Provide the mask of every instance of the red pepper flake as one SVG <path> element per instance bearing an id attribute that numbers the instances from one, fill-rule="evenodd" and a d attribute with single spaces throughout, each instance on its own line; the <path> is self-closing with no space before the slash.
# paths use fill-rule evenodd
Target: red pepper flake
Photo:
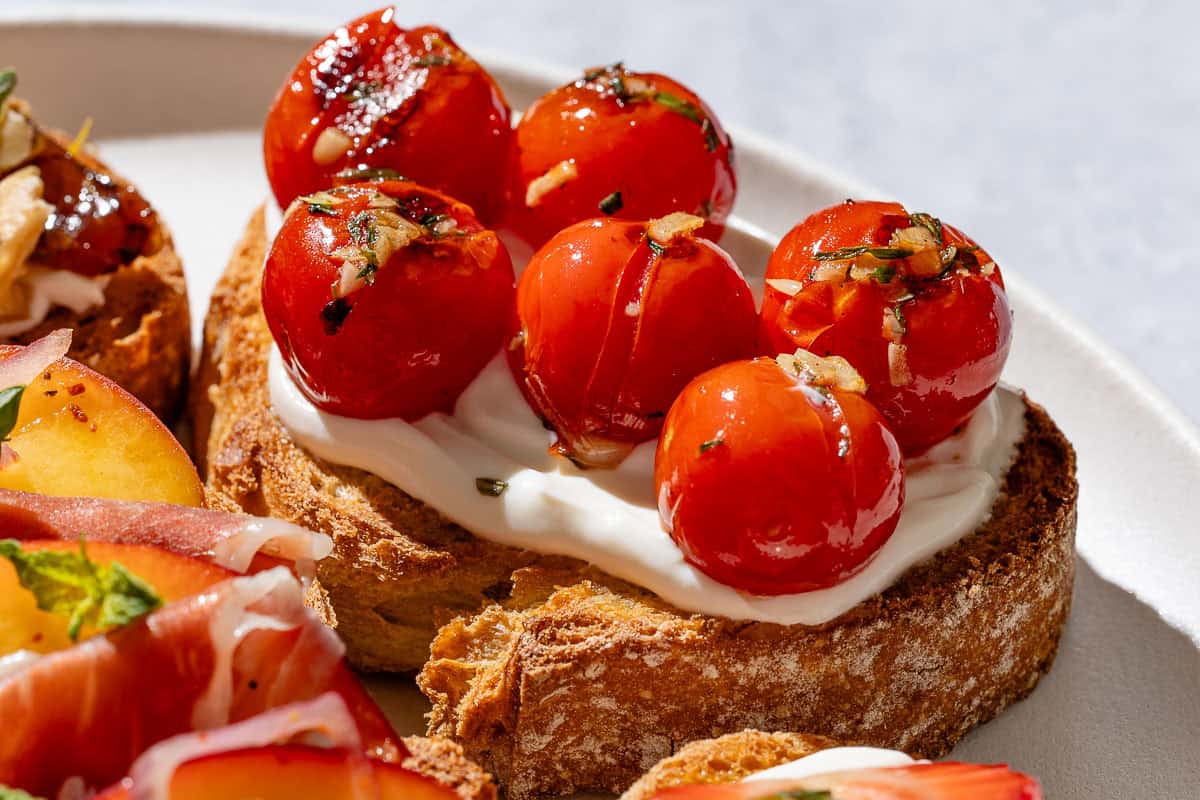
<path id="1" fill-rule="evenodd" d="M 97 432 L 97 425 L 93 422 L 91 424 L 89 428 L 90 432 Z"/>
<path id="2" fill-rule="evenodd" d="M 83 383 L 77 383 L 68 387 L 68 393 L 72 396 L 76 396 L 85 392 L 86 388 Z"/>
<path id="3" fill-rule="evenodd" d="M 52 379 L 52 373 L 48 370 L 42 374 L 43 379 L 47 380 L 47 381 Z"/>
<path id="4" fill-rule="evenodd" d="M 58 391 L 57 389 L 53 390 L 45 390 L 44 395 L 48 397 L 53 397 L 57 395 Z"/>
<path id="5" fill-rule="evenodd" d="M 84 423 L 88 422 L 88 418 L 85 412 L 77 405 L 72 403 L 68 405 L 68 409 L 77 421 Z"/>
<path id="6" fill-rule="evenodd" d="M 35 644 L 40 642 L 43 640 L 44 636 L 41 631 L 36 631 L 31 638 L 31 642 Z"/>

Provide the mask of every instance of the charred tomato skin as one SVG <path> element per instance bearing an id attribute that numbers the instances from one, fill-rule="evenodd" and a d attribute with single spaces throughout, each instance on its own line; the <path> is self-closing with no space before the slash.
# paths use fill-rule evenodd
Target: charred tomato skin
<path id="1" fill-rule="evenodd" d="M 508 225 L 536 249 L 566 226 L 604 214 L 618 219 L 645 220 L 680 211 L 703 217 L 708 221 L 700 234 L 717 242 L 734 202 L 737 184 L 732 141 L 711 109 L 692 90 L 661 74 L 631 72 L 620 65 L 588 71 L 583 78 L 549 92 L 528 108 L 517 125 L 513 165 L 510 174 Z M 572 164 L 578 176 L 544 194 L 533 207 L 526 202 L 530 184 L 566 160 Z"/>
<path id="2" fill-rule="evenodd" d="M 564 229 L 534 255 L 518 284 L 514 338 L 508 353 L 513 374 L 532 407 L 558 435 L 557 451 L 589 466 L 612 466 L 637 444 L 657 437 L 667 409 L 687 381 L 707 368 L 753 353 L 755 334 L 754 300 L 746 281 L 730 257 L 708 239 L 687 232 L 662 248 L 650 239 L 648 223 L 597 218 Z"/>
<path id="3" fill-rule="evenodd" d="M 482 219 L 494 224 L 503 207 L 504 181 L 512 143 L 509 106 L 501 90 L 488 72 L 457 46 L 447 32 L 433 25 L 406 29 L 396 23 L 392 6 L 366 14 L 333 32 L 306 55 L 283 84 L 269 110 L 264 129 L 264 158 L 270 185 L 281 208 L 285 208 L 295 197 L 332 186 L 336 175 L 345 170 L 383 168 L 446 193 L 470 205 Z"/>
<path id="4" fill-rule="evenodd" d="M 299 198 L 289 209 L 265 262 L 261 298 L 268 325 L 296 385 L 316 406 L 340 415 L 363 418 L 397 417 L 412 421 L 434 411 L 450 412 L 459 395 L 498 351 L 509 332 L 515 278 L 508 252 L 495 233 L 483 227 L 469 207 L 441 193 L 404 180 L 345 185 L 320 194 L 317 204 Z M 380 212 L 393 214 L 421 229 L 420 236 L 378 262 L 371 283 L 341 294 L 336 288 L 346 273 L 346 254 L 354 255 L 370 237 L 370 224 L 382 225 Z"/>
<path id="5" fill-rule="evenodd" d="M 760 352 L 773 353 L 803 348 L 820 355 L 839 355 L 846 358 L 868 382 L 867 396 L 887 419 L 907 456 L 920 454 L 955 431 L 996 386 L 1011 345 L 1012 317 L 1000 270 L 976 243 L 951 225 L 940 225 L 945 245 L 970 252 L 975 263 L 985 265 L 985 269 L 952 269 L 940 277 L 904 281 L 904 261 L 886 262 L 898 272 L 887 284 L 871 278 L 863 280 L 820 279 L 813 274 L 824 264 L 814 256 L 856 246 L 889 247 L 894 231 L 909 224 L 910 213 L 899 203 L 848 201 L 813 214 L 787 233 L 770 257 L 766 271 L 767 283 L 760 318 Z M 883 319 L 886 309 L 899 305 L 905 329 L 899 340 L 904 346 L 910 381 L 894 380 Z M 795 281 L 801 288 L 792 296 L 772 285 L 773 280 Z M 912 297 L 898 304 L 893 302 L 901 286 Z"/>
<path id="6" fill-rule="evenodd" d="M 682 392 L 668 414 L 656 453 L 655 484 L 662 522 L 689 562 L 719 583 L 758 595 L 790 594 L 826 588 L 847 579 L 863 567 L 894 532 L 904 499 L 903 469 L 899 446 L 878 411 L 859 393 L 809 386 L 768 357 L 725 364 L 696 377 Z"/>

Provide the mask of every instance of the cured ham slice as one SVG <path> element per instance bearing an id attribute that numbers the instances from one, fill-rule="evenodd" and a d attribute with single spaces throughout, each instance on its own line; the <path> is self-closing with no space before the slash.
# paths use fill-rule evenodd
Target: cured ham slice
<path id="1" fill-rule="evenodd" d="M 104 787 L 124 777 L 137 757 L 155 743 L 184 732 L 215 729 L 289 703 L 312 699 L 330 690 L 340 696 L 357 728 L 363 753 L 387 760 L 402 759 L 406 751 L 387 720 L 344 664 L 342 642 L 302 604 L 302 586 L 288 570 L 280 566 L 254 575 L 227 580 L 200 594 L 175 602 L 117 631 L 47 655 L 0 681 L 0 783 L 46 797 L 53 796 L 68 779 L 79 778 L 88 788 Z"/>
<path id="2" fill-rule="evenodd" d="M 312 575 L 312 563 L 331 553 L 333 543 L 328 536 L 279 520 L 169 504 L 74 497 L 57 497 L 0 489 L 0 536 L 21 539 L 78 539 L 81 535 L 92 541 L 154 546 L 188 556 L 207 559 L 236 572 L 246 572 L 253 567 L 270 566 L 281 561 L 294 562 L 300 575 Z M 276 560 L 261 559 L 255 564 L 255 556 L 260 553 Z"/>

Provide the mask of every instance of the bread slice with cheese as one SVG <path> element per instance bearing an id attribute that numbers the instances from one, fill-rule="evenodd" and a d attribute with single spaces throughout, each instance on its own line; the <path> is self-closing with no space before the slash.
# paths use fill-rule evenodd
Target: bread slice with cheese
<path id="1" fill-rule="evenodd" d="M 748 728 L 809 733 L 936 757 L 944 753 L 965 733 L 1029 693 L 1051 664 L 1071 605 L 1077 490 L 1073 449 L 1043 409 L 1026 400 L 1026 430 L 989 519 L 977 531 L 907 572 L 896 584 L 822 626 L 789 626 L 711 617 L 674 608 L 651 593 L 571 559 L 544 556 L 480 539 L 371 473 L 317 460 L 294 443 L 270 410 L 266 378 L 271 339 L 260 306 L 258 281 L 266 245 L 262 212 L 252 220 L 212 298 L 192 405 L 196 444 L 212 503 L 280 517 L 332 534 L 336 551 L 318 566 L 320 610 L 346 641 L 351 662 L 366 669 L 408 671 L 424 664 L 417 682 L 433 703 L 429 733 L 459 741 L 467 755 L 493 774 L 511 800 L 595 790 L 617 792 L 686 743 Z"/>
<path id="2" fill-rule="evenodd" d="M 742 780 L 755 773 L 803 758 L 821 750 L 841 746 L 840 742 L 826 737 L 784 732 L 768 732 L 749 729 L 714 738 L 695 741 L 685 745 L 653 766 L 622 794 L 620 800 L 647 800 L 661 790 L 684 785 L 731 783 Z"/>
<path id="3" fill-rule="evenodd" d="M 167 422 L 174 420 L 182 409 L 191 357 L 190 319 L 184 274 L 168 228 L 147 205 L 139 221 L 136 249 L 120 249 L 122 263 L 106 273 L 102 304 L 74 309 L 58 304 L 35 327 L 0 338 L 0 343 L 27 344 L 56 329 L 69 328 L 74 332 L 69 356 L 116 381 Z M 42 199 L 44 182 L 41 167 L 53 162 L 96 175 L 99 183 L 132 197 L 135 191 L 86 148 L 74 145 L 61 133 L 36 125 L 27 103 L 12 99 L 0 106 L 0 324 L 27 317 L 29 294 L 21 279 L 27 269 L 38 268 L 36 247 L 43 236 L 67 237 L 61 224 L 54 234 L 43 229 L 52 207 Z M 5 183 L 21 192 L 4 191 Z"/>

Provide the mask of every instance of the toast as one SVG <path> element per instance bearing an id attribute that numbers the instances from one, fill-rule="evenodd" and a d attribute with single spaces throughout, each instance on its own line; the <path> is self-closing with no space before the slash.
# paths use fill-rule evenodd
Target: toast
<path id="1" fill-rule="evenodd" d="M 102 305 L 79 312 L 60 306 L 52 308 L 40 324 L 17 335 L 0 339 L 2 343 L 27 344 L 56 329 L 71 328 L 74 336 L 68 356 L 109 377 L 138 398 L 165 422 L 172 423 L 182 409 L 191 357 L 190 316 L 183 269 L 167 227 L 152 210 L 145 219 L 146 236 L 138 252 L 109 272 Z M 70 141 L 60 132 L 38 128 L 37 159 L 52 150 L 55 155 L 75 161 L 84 168 L 109 176 L 118 190 L 129 191 L 131 185 L 84 149 L 69 157 Z M 17 99 L 12 102 L 28 116 L 28 106 Z"/>
<path id="2" fill-rule="evenodd" d="M 623 793 L 620 800 L 646 800 L 661 790 L 676 786 L 702 784 L 729 783 L 742 780 L 752 774 L 808 756 L 815 752 L 841 745 L 837 741 L 824 737 L 783 732 L 766 732 L 750 729 L 718 737 L 691 742 L 656 764 Z"/>
<path id="3" fill-rule="evenodd" d="M 404 738 L 404 743 L 410 751 L 410 756 L 402 762 L 403 766 L 433 779 L 446 786 L 453 788 L 462 800 L 496 800 L 497 790 L 491 777 L 465 756 L 460 746 L 448 740 L 413 736 Z"/>
<path id="4" fill-rule="evenodd" d="M 191 400 L 197 447 L 213 504 L 288 519 L 333 535 L 335 554 L 318 565 L 322 613 L 346 641 L 351 662 L 365 669 L 406 671 L 427 663 L 417 680 L 433 704 L 429 733 L 455 739 L 516 799 L 586 790 L 622 791 L 653 764 L 687 742 L 745 728 L 802 731 L 937 757 L 971 729 L 1029 693 L 1050 666 L 1071 604 L 1077 489 L 1073 449 L 1043 409 L 1027 400 L 1026 431 L 989 520 L 979 530 L 912 570 L 890 588 L 823 626 L 789 626 L 714 618 L 676 610 L 648 592 L 571 559 L 548 557 L 478 539 L 390 484 L 359 470 L 323 463 L 296 446 L 270 410 L 265 377 L 271 340 L 259 301 L 259 275 L 266 245 L 262 211 L 255 215 L 216 289 L 206 322 L 202 358 Z"/>

